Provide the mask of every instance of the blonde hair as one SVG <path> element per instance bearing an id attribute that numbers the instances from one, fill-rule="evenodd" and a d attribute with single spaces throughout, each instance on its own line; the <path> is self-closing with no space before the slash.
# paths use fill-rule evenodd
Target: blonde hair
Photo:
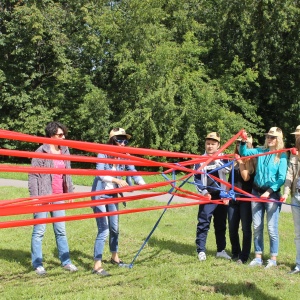
<path id="1" fill-rule="evenodd" d="M 275 150 L 280 150 L 284 148 L 284 145 L 282 131 L 281 129 L 277 127 L 276 131 L 282 134 L 280 135 L 282 136 L 276 136 L 276 141 Z M 275 157 L 274 163 L 275 162 L 279 162 L 280 161 L 281 153 L 277 153 Z M 267 149 L 268 147 L 267 138 L 265 138 L 264 149 Z"/>

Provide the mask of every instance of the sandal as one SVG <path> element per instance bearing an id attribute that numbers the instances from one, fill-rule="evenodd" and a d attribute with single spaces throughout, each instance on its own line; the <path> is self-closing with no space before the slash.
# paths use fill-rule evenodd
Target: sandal
<path id="1" fill-rule="evenodd" d="M 114 265 L 122 266 L 125 265 L 123 261 L 119 260 L 119 262 L 118 262 L 111 258 L 110 262 Z"/>
<path id="2" fill-rule="evenodd" d="M 105 277 L 107 276 L 111 276 L 110 274 L 103 269 L 99 269 L 101 270 L 92 270 L 92 274 L 93 274 Z"/>

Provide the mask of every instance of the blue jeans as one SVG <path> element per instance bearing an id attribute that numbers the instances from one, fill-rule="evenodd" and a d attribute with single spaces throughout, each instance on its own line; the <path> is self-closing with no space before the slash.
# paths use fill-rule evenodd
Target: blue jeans
<path id="1" fill-rule="evenodd" d="M 118 215 L 114 215 L 107 217 L 97 217 L 96 220 L 98 231 L 94 246 L 94 260 L 102 260 L 102 258 L 105 242 L 108 235 L 109 235 L 109 244 L 110 252 L 118 252 L 118 246 L 119 228 Z M 102 205 L 93 207 L 94 213 L 118 211 L 118 204 L 111 204 L 107 205 Z M 114 195 L 115 197 L 118 195 Z"/>
<path id="2" fill-rule="evenodd" d="M 46 224 L 36 224 L 33 228 L 31 243 L 31 253 L 32 265 L 35 270 L 38 267 L 43 265 L 42 242 L 46 228 Z M 58 250 L 59 258 L 61 262 L 62 266 L 64 266 L 71 263 L 69 251 L 68 241 L 67 240 L 65 226 L 65 222 L 57 222 L 53 224 L 53 229 L 55 234 L 56 242 Z M 58 217 L 65 216 L 65 211 L 63 210 L 56 211 L 50 212 L 51 217 Z M 40 212 L 34 214 L 34 219 L 47 218 L 48 212 Z M 55 204 L 65 203 L 63 202 L 65 201 L 55 202 Z"/>
<path id="3" fill-rule="evenodd" d="M 226 205 L 209 203 L 210 204 L 199 205 L 198 218 L 197 230 L 196 235 L 196 247 L 197 253 L 204 252 L 206 251 L 206 243 L 212 217 L 214 216 L 213 222 L 215 231 L 215 236 L 217 247 L 217 252 L 220 252 L 226 248 L 226 229 L 227 211 L 228 207 Z"/>
<path id="4" fill-rule="evenodd" d="M 252 218 L 251 201 L 236 201 L 230 200 L 228 208 L 228 215 L 229 233 L 232 249 L 232 254 L 233 258 L 237 258 L 245 262 L 249 259 L 251 249 L 252 237 Z M 242 247 L 241 247 L 239 235 L 239 228 L 241 222 L 243 235 L 242 240 Z"/>
<path id="5" fill-rule="evenodd" d="M 265 212 L 267 219 L 267 226 L 270 242 L 270 256 L 278 256 L 279 242 L 278 225 L 279 219 L 279 215 L 281 204 L 272 202 L 252 202 L 252 212 L 254 235 L 254 249 L 256 254 L 262 254 L 264 250 L 264 242 L 263 238 L 264 226 L 264 218 Z M 270 199 L 275 200 L 279 200 L 281 194 L 277 193 L 273 193 L 270 195 Z M 258 197 L 260 196 L 255 190 L 251 190 L 253 195 Z"/>
<path id="6" fill-rule="evenodd" d="M 300 193 L 298 192 L 296 192 L 292 197 L 292 212 L 294 223 L 295 238 L 296 250 L 296 265 L 300 270 Z"/>

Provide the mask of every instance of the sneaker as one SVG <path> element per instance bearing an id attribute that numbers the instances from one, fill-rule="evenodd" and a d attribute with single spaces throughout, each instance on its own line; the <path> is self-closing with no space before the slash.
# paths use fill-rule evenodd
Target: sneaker
<path id="1" fill-rule="evenodd" d="M 277 265 L 277 264 L 276 260 L 268 259 L 267 262 L 267 266 L 266 264 L 265 269 L 271 268 L 272 267 L 276 267 Z"/>
<path id="2" fill-rule="evenodd" d="M 236 260 L 236 264 L 244 264 L 244 263 L 241 259 L 237 259 L 239 260 Z"/>
<path id="3" fill-rule="evenodd" d="M 200 261 L 205 261 L 206 260 L 206 256 L 205 252 L 200 252 L 198 255 L 199 262 Z"/>
<path id="4" fill-rule="evenodd" d="M 231 260 L 231 257 L 227 254 L 225 250 L 220 251 L 222 252 L 217 252 L 216 257 L 219 258 L 223 258 L 229 260 Z"/>
<path id="5" fill-rule="evenodd" d="M 92 270 L 92 274 L 93 274 L 105 277 L 110 276 L 111 276 L 110 274 L 103 269 L 99 269 L 101 270 Z"/>
<path id="6" fill-rule="evenodd" d="M 290 274 L 291 274 L 291 275 L 300 273 L 300 269 L 297 265 L 294 269 L 287 273 Z"/>
<path id="7" fill-rule="evenodd" d="M 251 267 L 258 266 L 262 266 L 263 262 L 261 258 L 255 258 L 250 262 L 249 266 Z"/>
<path id="8" fill-rule="evenodd" d="M 36 268 L 35 271 L 37 275 L 42 276 L 46 275 L 47 272 L 46 271 L 43 266 L 40 266 Z"/>
<path id="9" fill-rule="evenodd" d="M 70 271 L 70 272 L 74 272 L 78 271 L 77 267 L 75 265 L 71 264 L 66 264 L 68 265 L 63 266 L 64 269 Z"/>

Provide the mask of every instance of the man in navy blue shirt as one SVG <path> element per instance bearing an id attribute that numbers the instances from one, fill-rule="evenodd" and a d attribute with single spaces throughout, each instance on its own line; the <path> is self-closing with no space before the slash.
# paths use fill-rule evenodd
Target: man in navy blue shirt
<path id="1" fill-rule="evenodd" d="M 217 252 L 216 257 L 230 260 L 232 258 L 225 252 L 226 244 L 226 233 L 227 211 L 227 205 L 217 204 L 213 203 L 203 204 L 199 205 L 198 219 L 196 239 L 198 258 L 201 261 L 206 260 L 206 241 L 212 217 L 214 217 L 214 225 L 217 248 Z M 195 174 L 194 179 L 198 192 L 210 200 L 215 200 L 220 199 L 220 189 L 224 190 L 227 188 L 209 176 L 212 175 L 227 182 L 226 175 L 229 171 L 229 167 L 222 167 L 227 161 L 220 159 L 218 159 L 211 162 L 201 170 L 202 174 Z M 211 132 L 206 136 L 205 147 L 205 155 L 211 156 L 218 151 L 220 144 L 220 135 L 216 132 Z M 201 166 L 201 164 L 196 164 L 193 169 L 198 170 Z"/>

